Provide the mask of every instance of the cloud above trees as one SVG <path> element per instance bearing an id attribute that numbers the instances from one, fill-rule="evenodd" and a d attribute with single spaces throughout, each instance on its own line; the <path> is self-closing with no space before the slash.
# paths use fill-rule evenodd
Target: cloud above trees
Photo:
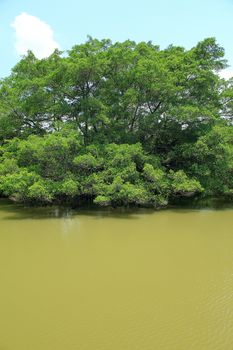
<path id="1" fill-rule="evenodd" d="M 28 14 L 24 12 L 17 16 L 16 16 L 11 26 L 14 27 L 16 40 L 15 45 L 16 52 L 20 55 L 25 55 L 28 50 L 32 50 L 35 55 L 39 59 L 47 57 L 57 48 L 60 48 L 59 44 L 55 41 L 54 37 L 54 33 L 51 27 L 46 23 L 39 18 Z"/>

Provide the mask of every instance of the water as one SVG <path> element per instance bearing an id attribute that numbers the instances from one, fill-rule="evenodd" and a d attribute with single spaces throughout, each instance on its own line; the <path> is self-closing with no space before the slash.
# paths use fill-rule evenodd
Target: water
<path id="1" fill-rule="evenodd" d="M 233 210 L 181 210 L 122 212 L 117 211 L 97 212 L 80 211 L 74 212 L 58 209 L 26 209 L 1 201 L 0 208 L 0 350 L 158 350 L 233 350 Z"/>

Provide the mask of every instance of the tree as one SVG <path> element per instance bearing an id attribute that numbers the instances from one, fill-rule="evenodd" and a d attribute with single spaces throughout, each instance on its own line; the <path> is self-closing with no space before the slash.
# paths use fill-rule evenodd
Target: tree
<path id="1" fill-rule="evenodd" d="M 21 200 L 46 202 L 65 201 L 91 202 L 100 205 L 141 205 L 164 206 L 176 196 L 216 195 L 231 195 L 233 191 L 232 177 L 232 152 L 233 80 L 224 81 L 217 73 L 226 66 L 223 48 L 217 44 L 214 38 L 207 38 L 189 50 L 172 45 L 163 50 L 152 43 L 129 41 L 113 43 L 109 40 L 99 40 L 89 37 L 86 43 L 75 46 L 65 54 L 57 50 L 47 59 L 38 60 L 31 51 L 13 68 L 10 77 L 0 80 L 0 190 L 3 195 L 16 197 Z"/>

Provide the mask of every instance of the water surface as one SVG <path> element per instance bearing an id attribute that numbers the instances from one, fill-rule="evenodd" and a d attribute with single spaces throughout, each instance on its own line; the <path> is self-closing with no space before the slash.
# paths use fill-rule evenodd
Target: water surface
<path id="1" fill-rule="evenodd" d="M 98 212 L 90 211 L 72 211 L 55 208 L 28 209 L 0 201 L 0 350 L 233 350 L 233 210 L 179 210 L 123 212 L 115 211 Z"/>

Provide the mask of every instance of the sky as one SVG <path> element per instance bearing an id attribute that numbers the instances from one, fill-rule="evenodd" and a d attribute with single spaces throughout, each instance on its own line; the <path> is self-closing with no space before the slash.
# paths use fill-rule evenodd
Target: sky
<path id="1" fill-rule="evenodd" d="M 207 37 L 215 37 L 220 45 L 224 47 L 229 65 L 228 70 L 221 74 L 227 77 L 233 75 L 233 0 L 114 0 L 27 0 L 0 0 L 0 78 L 4 77 L 10 74 L 11 69 L 30 48 L 38 58 L 47 57 L 57 47 L 62 50 L 70 49 L 73 45 L 85 42 L 88 35 L 98 39 L 109 38 L 114 42 L 130 39 L 137 42 L 144 41 L 150 41 L 159 45 L 162 49 L 171 44 L 182 46 L 188 49 L 194 46 L 200 41 Z"/>

